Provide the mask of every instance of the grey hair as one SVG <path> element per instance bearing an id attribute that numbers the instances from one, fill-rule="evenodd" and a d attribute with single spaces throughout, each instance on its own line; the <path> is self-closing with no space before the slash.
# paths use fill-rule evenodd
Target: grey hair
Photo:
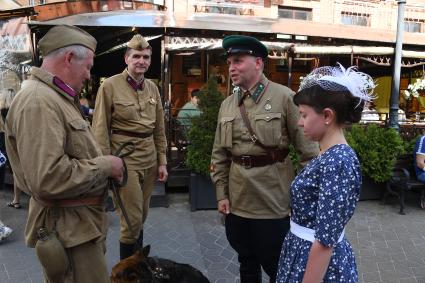
<path id="1" fill-rule="evenodd" d="M 55 58 L 63 55 L 68 52 L 72 52 L 76 57 L 78 61 L 82 60 L 88 57 L 90 49 L 84 46 L 80 45 L 70 45 L 72 46 L 68 46 L 52 51 L 51 53 L 47 54 L 45 58 Z"/>
<path id="2" fill-rule="evenodd" d="M 16 94 L 14 90 L 10 91 L 6 89 L 3 89 L 0 93 L 0 109 L 8 109 L 10 106 L 15 95 Z"/>

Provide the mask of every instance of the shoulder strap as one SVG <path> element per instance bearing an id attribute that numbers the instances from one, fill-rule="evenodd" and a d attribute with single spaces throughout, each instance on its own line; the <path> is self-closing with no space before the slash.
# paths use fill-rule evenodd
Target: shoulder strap
<path id="1" fill-rule="evenodd" d="M 242 119 L 249 132 L 250 136 L 251 139 L 254 144 L 256 144 L 262 148 L 268 153 L 274 149 L 273 147 L 269 147 L 264 145 L 258 138 L 253 129 L 248 118 L 245 107 L 243 101 L 240 102 L 239 107 Z"/>

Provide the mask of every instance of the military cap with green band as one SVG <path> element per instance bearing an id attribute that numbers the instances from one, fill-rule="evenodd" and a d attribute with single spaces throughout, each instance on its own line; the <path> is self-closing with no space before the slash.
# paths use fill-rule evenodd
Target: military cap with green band
<path id="1" fill-rule="evenodd" d="M 127 43 L 127 47 L 133 49 L 138 50 L 142 50 L 150 47 L 150 45 L 146 39 L 142 36 L 139 34 L 137 34 L 132 37 L 132 39 Z"/>
<path id="2" fill-rule="evenodd" d="M 85 31 L 77 27 L 69 25 L 59 25 L 51 28 L 39 42 L 39 48 L 43 56 L 45 56 L 54 51 L 61 48 L 73 45 L 80 45 L 86 47 L 94 52 L 96 48 L 97 42 L 95 38 Z"/>
<path id="3" fill-rule="evenodd" d="M 268 56 L 268 52 L 267 47 L 263 44 L 257 39 L 253 37 L 240 35 L 231 35 L 224 38 L 222 42 L 222 46 L 226 52 L 226 57 L 230 55 L 237 54 L 244 54 L 251 55 L 257 57 L 265 58 Z"/>

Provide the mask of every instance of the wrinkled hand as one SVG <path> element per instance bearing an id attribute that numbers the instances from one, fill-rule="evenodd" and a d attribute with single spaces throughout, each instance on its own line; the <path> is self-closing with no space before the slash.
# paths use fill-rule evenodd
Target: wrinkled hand
<path id="1" fill-rule="evenodd" d="M 111 164 L 112 169 L 111 172 L 110 177 L 120 183 L 123 181 L 123 172 L 124 170 L 123 161 L 121 158 L 111 155 L 109 155 L 105 157 L 107 157 Z"/>
<path id="2" fill-rule="evenodd" d="M 221 213 L 226 215 L 230 213 L 230 203 L 228 199 L 223 199 L 219 201 L 218 202 L 218 211 Z"/>
<path id="3" fill-rule="evenodd" d="M 160 165 L 158 168 L 158 180 L 162 182 L 166 182 L 168 178 L 168 174 L 167 170 L 166 165 Z"/>

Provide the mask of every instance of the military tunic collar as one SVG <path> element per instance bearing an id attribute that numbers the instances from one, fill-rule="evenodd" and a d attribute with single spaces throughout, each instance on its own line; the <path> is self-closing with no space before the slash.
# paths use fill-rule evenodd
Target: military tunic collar
<path id="1" fill-rule="evenodd" d="M 68 99 L 72 101 L 74 101 L 76 96 L 78 98 L 78 94 L 69 86 L 60 79 L 47 71 L 37 67 L 32 67 L 31 70 L 31 75 L 35 77 L 49 86 Z"/>
<path id="2" fill-rule="evenodd" d="M 269 82 L 269 80 L 262 73 L 262 75 L 259 82 L 253 87 L 249 90 L 248 91 L 244 91 L 240 88 L 237 90 L 238 94 L 238 99 L 239 105 L 245 97 L 246 94 L 257 104 L 260 100 L 268 86 Z"/>
<path id="3" fill-rule="evenodd" d="M 143 90 L 144 88 L 144 78 L 138 83 L 130 74 L 126 68 L 124 72 L 125 77 L 126 75 L 126 80 L 129 85 L 136 91 L 139 90 Z"/>

